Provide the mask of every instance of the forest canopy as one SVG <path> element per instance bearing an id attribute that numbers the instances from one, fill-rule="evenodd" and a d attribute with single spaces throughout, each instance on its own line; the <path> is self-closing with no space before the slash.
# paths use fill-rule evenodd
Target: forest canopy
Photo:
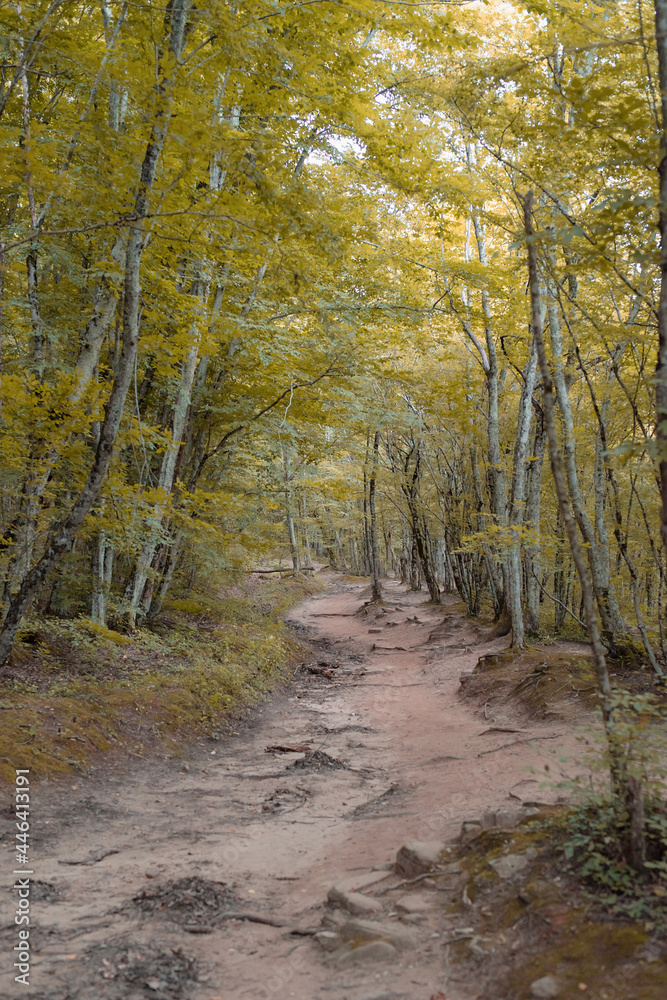
<path id="1" fill-rule="evenodd" d="M 0 14 L 1 582 L 4 614 L 0 658 L 6 661 L 28 609 L 130 629 L 159 615 L 165 601 L 285 554 L 297 574 L 318 560 L 372 579 L 372 600 L 382 600 L 382 575 L 391 571 L 438 603 L 443 590 L 459 593 L 470 614 L 492 614 L 520 647 L 528 635 L 587 631 L 605 692 L 606 654 L 633 651 L 662 676 L 667 522 L 667 281 L 666 214 L 667 4 L 639 2 L 340 3 L 139 3 L 54 0 L 3 5 Z"/>

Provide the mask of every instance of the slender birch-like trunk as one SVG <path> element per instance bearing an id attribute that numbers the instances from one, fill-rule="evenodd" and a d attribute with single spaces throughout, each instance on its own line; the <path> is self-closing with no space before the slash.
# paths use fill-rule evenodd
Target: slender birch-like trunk
<path id="1" fill-rule="evenodd" d="M 524 561 L 526 574 L 525 589 L 526 596 L 525 605 L 525 613 L 526 629 L 529 634 L 538 634 L 540 626 L 540 586 L 539 573 L 541 492 L 542 494 L 542 477 L 545 449 L 545 433 L 543 413 L 541 407 L 537 418 L 531 458 L 529 464 L 527 482 L 527 496 L 525 514 L 525 523 L 532 537 L 525 545 Z"/>
<path id="2" fill-rule="evenodd" d="M 661 156 L 658 168 L 659 184 L 659 216 L 661 281 L 658 308 L 658 351 L 655 392 L 656 400 L 656 432 L 661 492 L 661 535 L 664 548 L 667 553 L 667 0 L 654 0 L 656 33 L 660 91 L 661 131 L 660 140 Z"/>
<path id="3" fill-rule="evenodd" d="M 300 556 L 294 521 L 293 510 L 291 484 L 291 477 L 289 455 L 287 449 L 283 445 L 282 449 L 283 471 L 283 475 L 285 491 L 285 499 L 286 521 L 290 550 L 294 572 L 299 573 L 301 569 Z"/>
<path id="4" fill-rule="evenodd" d="M 373 438 L 372 461 L 368 489 L 370 558 L 371 578 L 371 603 L 380 603 L 382 599 L 382 588 L 380 578 L 379 556 L 377 522 L 376 499 L 376 486 L 379 457 L 379 450 L 380 432 L 376 431 Z"/>
<path id="5" fill-rule="evenodd" d="M 20 623 L 35 594 L 72 544 L 83 522 L 95 503 L 109 468 L 127 394 L 133 374 L 139 339 L 139 316 L 141 292 L 140 272 L 146 234 L 144 220 L 148 210 L 159 163 L 167 133 L 170 117 L 172 81 L 163 75 L 158 91 L 156 115 L 142 163 L 133 214 L 136 220 L 130 228 L 126 248 L 124 273 L 122 346 L 109 398 L 106 404 L 95 454 L 87 479 L 66 517 L 52 528 L 41 556 L 25 576 L 18 592 L 10 601 L 0 634 L 0 664 L 4 664 L 11 652 Z M 168 41 L 169 52 L 178 60 L 181 56 L 186 23 L 192 0 L 174 0 L 171 10 Z"/>
<path id="6" fill-rule="evenodd" d="M 151 514 L 148 540 L 144 545 L 137 564 L 128 614 L 130 627 L 135 626 L 159 538 L 174 482 L 177 460 L 183 442 L 197 362 L 201 333 L 199 325 L 195 324 L 192 330 L 193 339 L 182 364 L 180 383 L 173 411 L 172 429 L 168 446 L 163 459 L 158 484 L 158 498 Z"/>
<path id="7" fill-rule="evenodd" d="M 606 660 L 595 611 L 595 598 L 590 571 L 581 543 L 570 503 L 558 438 L 555 409 L 555 389 L 550 366 L 547 357 L 542 325 L 542 314 L 538 273 L 538 263 L 532 214 L 535 193 L 531 190 L 524 198 L 524 224 L 527 241 L 528 264 L 533 331 L 543 386 L 543 402 L 550 461 L 560 511 L 581 586 L 587 632 L 592 649 L 603 719 L 610 753 L 612 783 L 616 792 L 622 792 L 624 777 L 622 755 L 614 729 L 612 694 Z"/>
<path id="8" fill-rule="evenodd" d="M 514 455 L 512 489 L 509 519 L 509 525 L 512 535 L 508 557 L 508 601 L 512 625 L 512 645 L 523 649 L 525 636 L 522 601 L 523 584 L 521 555 L 522 545 L 519 530 L 523 524 L 525 512 L 528 450 L 532 413 L 532 398 L 536 379 L 537 359 L 534 343 L 531 343 L 531 350 L 523 372 L 523 381 L 518 414 L 518 422 Z"/>
<path id="9" fill-rule="evenodd" d="M 553 381 L 563 424 L 563 442 L 564 464 L 572 510 L 586 545 L 593 587 L 602 623 L 604 637 L 610 648 L 614 649 L 626 631 L 613 587 L 610 581 L 608 555 L 596 537 L 595 529 L 586 510 L 579 481 L 576 465 L 574 421 L 567 382 L 563 366 L 563 344 L 554 277 L 552 273 L 547 279 L 547 309 L 551 347 L 554 360 Z M 550 226 L 548 230 L 552 241 L 551 271 L 554 267 L 553 250 L 554 228 Z"/>

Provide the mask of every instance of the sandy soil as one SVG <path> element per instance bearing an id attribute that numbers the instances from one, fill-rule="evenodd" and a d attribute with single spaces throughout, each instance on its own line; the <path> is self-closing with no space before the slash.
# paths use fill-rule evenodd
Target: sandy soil
<path id="1" fill-rule="evenodd" d="M 312 664 L 329 663 L 331 677 L 301 672 L 298 681 L 253 712 L 250 722 L 227 740 L 186 748 L 184 759 L 143 760 L 123 769 L 99 769 L 79 779 L 47 784 L 33 791 L 32 973 L 29 989 L 13 983 L 14 897 L 3 891 L 0 951 L 0 995 L 57 1000 L 174 1000 L 196 996 L 198 1000 L 283 1000 L 377 1000 L 393 998 L 467 1000 L 477 993 L 448 963 L 447 934 L 453 918 L 443 916 L 446 889 L 430 888 L 435 905 L 413 923 L 418 945 L 392 961 L 334 965 L 310 935 L 293 935 L 290 929 L 313 930 L 327 911 L 327 891 L 335 885 L 375 895 L 392 883 L 385 868 L 403 842 L 453 838 L 465 820 L 527 800 L 553 800 L 558 792 L 542 785 L 546 765 L 556 780 L 581 752 L 575 733 L 557 722 L 524 724 L 509 714 L 495 717 L 458 698 L 460 674 L 472 670 L 479 656 L 507 646 L 462 615 L 454 601 L 437 609 L 391 580 L 386 583 L 386 606 L 358 614 L 368 589 L 361 583 L 344 583 L 331 578 L 331 589 L 307 600 L 291 613 L 292 625 L 313 644 Z M 170 908 L 169 881 L 196 878 L 225 884 L 233 894 L 232 909 L 285 926 L 222 918 L 206 923 L 194 894 L 179 902 Z M 265 752 L 272 745 L 307 745 L 346 766 L 322 766 L 323 758 L 306 759 L 303 752 Z M 390 894 L 381 896 L 389 919 L 397 920 Z M 12 854 L 5 853 L 6 887 L 11 886 Z M 12 838 L 5 808 L 5 843 Z M 524 730 L 520 733 L 487 731 L 494 728 Z M 141 907 L 131 900 L 144 892 Z"/>

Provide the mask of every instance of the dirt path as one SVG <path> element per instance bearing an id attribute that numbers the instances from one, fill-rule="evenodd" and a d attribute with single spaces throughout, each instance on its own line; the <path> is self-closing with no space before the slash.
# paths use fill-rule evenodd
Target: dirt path
<path id="1" fill-rule="evenodd" d="M 312 937 L 289 935 L 290 927 L 311 930 L 320 925 L 332 885 L 378 894 L 388 885 L 386 868 L 403 842 L 452 838 L 463 822 L 493 808 L 508 808 L 522 800 L 556 796 L 539 786 L 545 763 L 559 775 L 558 752 L 575 752 L 575 737 L 557 724 L 520 725 L 510 717 L 488 719 L 458 698 L 460 673 L 473 669 L 479 655 L 503 648 L 508 640 L 493 639 L 451 607 L 435 608 L 391 581 L 386 586 L 387 607 L 358 616 L 365 589 L 362 584 L 333 582 L 333 589 L 305 601 L 290 615 L 295 628 L 314 643 L 314 659 L 331 665 L 331 677 L 308 674 L 255 712 L 251 725 L 224 743 L 209 742 L 183 760 L 147 761 L 128 770 L 40 787 L 34 794 L 33 959 L 30 990 L 14 984 L 9 958 L 14 943 L 13 906 L 3 905 L 1 955 L 2 995 L 69 1000 L 138 1000 L 145 997 L 250 1000 L 278 998 L 356 1000 L 402 997 L 427 1000 L 442 989 L 448 1000 L 462 1000 L 474 994 L 448 969 L 446 939 L 451 926 L 438 911 L 438 882 L 426 891 L 434 902 L 422 913 L 396 917 L 396 893 L 381 896 L 385 917 L 413 935 L 412 946 L 393 959 L 333 964 Z M 483 731 L 493 727 L 525 729 L 540 740 L 506 746 L 525 735 Z M 270 745 L 307 745 L 321 754 L 265 752 Z M 219 917 L 221 913 L 240 912 L 288 926 Z"/>

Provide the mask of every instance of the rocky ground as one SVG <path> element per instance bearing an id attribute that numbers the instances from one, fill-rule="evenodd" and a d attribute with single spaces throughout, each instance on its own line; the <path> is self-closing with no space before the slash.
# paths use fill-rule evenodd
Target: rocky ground
<path id="1" fill-rule="evenodd" d="M 33 791 L 31 987 L 13 984 L 14 899 L 4 892 L 0 939 L 1 995 L 56 1000 L 228 1000 L 315 1000 L 377 1000 L 404 997 L 414 1000 L 502 1000 L 483 987 L 504 949 L 516 954 L 519 938 L 498 926 L 481 938 L 475 925 L 483 906 L 471 891 L 464 846 L 484 828 L 496 837 L 489 863 L 496 881 L 506 887 L 531 865 L 537 851 L 529 842 L 501 834 L 558 796 L 556 781 L 581 769 L 581 734 L 573 720 L 557 715 L 531 719 L 510 701 L 497 705 L 462 699 L 460 676 L 471 672 L 480 656 L 501 651 L 508 643 L 466 618 L 453 598 L 440 608 L 388 580 L 383 607 L 363 609 L 367 585 L 330 577 L 329 589 L 301 603 L 289 619 L 312 650 L 294 682 L 252 713 L 228 738 L 184 747 L 182 758 L 146 759 L 44 784 Z M 6 841 L 11 840 L 10 813 L 5 809 Z M 6 860 L 8 888 L 12 861 Z"/>

